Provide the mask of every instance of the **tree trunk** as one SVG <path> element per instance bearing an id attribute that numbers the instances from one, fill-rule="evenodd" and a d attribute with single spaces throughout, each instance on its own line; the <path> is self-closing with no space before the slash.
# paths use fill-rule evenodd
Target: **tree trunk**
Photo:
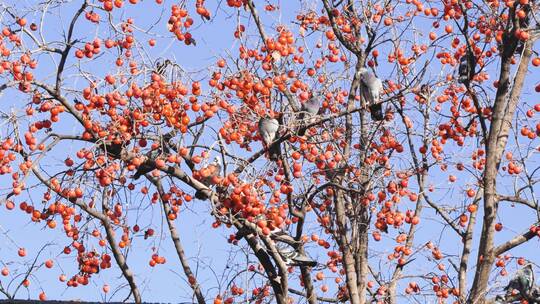
<path id="1" fill-rule="evenodd" d="M 138 288 L 135 282 L 134 276 L 132 271 L 128 266 L 126 260 L 121 252 L 119 247 L 114 237 L 114 231 L 108 220 L 109 219 L 102 219 L 102 223 L 105 229 L 106 233 L 106 237 L 109 244 L 114 257 L 117 264 L 121 270 L 123 275 L 128 282 L 134 299 L 135 303 L 141 303 L 142 299 Z"/>
<path id="2" fill-rule="evenodd" d="M 355 262 L 350 246 L 349 240 L 347 238 L 345 226 L 346 226 L 346 217 L 344 207 L 343 193 L 340 189 L 336 194 L 337 196 L 335 200 L 337 231 L 338 242 L 343 255 L 343 265 L 346 275 L 346 283 L 349 295 L 349 300 L 351 304 L 360 304 L 360 296 L 358 290 Z"/>
<path id="3" fill-rule="evenodd" d="M 497 179 L 501 158 L 506 146 L 511 123 L 518 104 L 531 56 L 532 41 L 530 40 L 524 43 L 524 48 L 512 87 L 510 92 L 510 60 L 515 50 L 516 42 L 507 38 L 502 41 L 507 45 L 502 56 L 501 70 L 498 88 L 493 109 L 493 116 L 486 145 L 486 163 L 483 180 L 484 194 L 484 214 L 481 238 L 479 246 L 476 272 L 469 298 L 472 304 L 483 304 L 485 301 L 489 277 L 495 257 L 493 250 L 493 242 L 495 231 L 494 227 L 498 208 Z"/>
<path id="4" fill-rule="evenodd" d="M 362 206 L 360 213 L 361 220 L 359 224 L 358 231 L 358 246 L 355 258 L 356 262 L 357 284 L 358 284 L 359 300 L 360 303 L 367 303 L 366 293 L 368 277 L 368 244 L 369 219 L 366 208 Z"/>

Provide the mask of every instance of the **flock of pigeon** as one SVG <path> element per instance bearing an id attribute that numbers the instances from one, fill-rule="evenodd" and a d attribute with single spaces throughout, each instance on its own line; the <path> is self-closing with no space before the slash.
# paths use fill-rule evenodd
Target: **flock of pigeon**
<path id="1" fill-rule="evenodd" d="M 382 106 L 381 95 L 383 91 L 383 83 L 376 75 L 365 68 L 360 68 L 357 75 L 361 97 L 369 109 L 373 121 L 384 121 L 384 113 Z M 290 235 L 280 229 L 276 229 L 269 234 L 270 239 L 274 240 L 279 254 L 288 266 L 316 266 L 317 262 L 308 257 L 305 253 L 298 251 L 299 245 Z M 277 117 L 264 116 L 258 122 L 258 129 L 264 146 L 268 151 L 268 158 L 272 161 L 277 161 L 280 154 L 280 144 L 275 142 L 278 138 L 280 127 L 280 122 Z M 303 103 L 297 119 L 300 123 L 297 132 L 299 136 L 304 136 L 307 129 L 315 122 L 320 110 L 321 103 L 317 96 L 313 96 L 312 98 Z M 474 73 L 475 57 L 470 53 L 462 57 L 459 68 L 459 82 L 467 85 Z M 162 153 L 166 153 L 167 144 L 163 144 L 161 149 L 151 151 L 146 156 L 146 161 L 141 164 L 132 178 L 136 179 L 154 169 L 152 162 Z M 211 186 L 213 177 L 221 175 L 222 167 L 221 160 L 217 157 L 204 168 L 205 172 L 204 176 L 200 181 L 207 186 Z M 247 228 L 240 230 L 235 237 L 238 240 L 251 233 L 251 229 Z M 202 200 L 208 199 L 207 190 L 197 190 L 195 197 Z M 166 142 L 171 139 L 163 137 Z"/>
<path id="2" fill-rule="evenodd" d="M 369 107 L 372 119 L 375 121 L 382 121 L 385 117 L 382 109 L 381 94 L 383 90 L 383 84 L 381 80 L 365 68 L 361 68 L 358 72 L 359 85 L 362 98 Z M 276 140 L 280 125 L 279 119 L 273 117 L 265 116 L 260 119 L 258 123 L 258 129 L 262 139 L 263 143 L 268 150 L 270 160 L 275 161 L 279 158 L 279 145 L 272 143 Z M 301 111 L 298 116 L 298 121 L 303 122 L 303 126 L 299 127 L 298 136 L 304 136 L 307 128 L 311 124 L 315 122 L 315 117 L 319 112 L 321 106 L 320 101 L 315 97 L 313 97 L 301 105 Z"/>
<path id="3" fill-rule="evenodd" d="M 277 228 L 270 232 L 268 237 L 276 243 L 276 248 L 277 252 L 283 260 L 287 266 L 306 266 L 315 267 L 318 263 L 299 250 L 299 242 L 295 241 L 289 234 Z M 364 68 L 358 71 L 358 77 L 361 96 L 370 109 L 371 118 L 376 121 L 383 121 L 384 115 L 380 98 L 383 88 L 383 82 L 371 72 Z M 268 158 L 272 161 L 277 161 L 280 154 L 280 149 L 279 144 L 274 142 L 277 140 L 280 127 L 280 122 L 277 117 L 264 116 L 258 122 L 258 129 L 264 146 L 268 151 Z M 298 120 L 301 124 L 298 129 L 298 135 L 303 136 L 310 125 L 316 122 L 316 117 L 319 113 L 321 105 L 320 101 L 316 97 L 312 97 L 301 105 L 301 110 L 298 116 Z M 214 176 L 219 174 L 222 168 L 220 160 L 216 157 L 213 162 L 203 169 L 212 172 L 200 181 L 207 185 L 211 185 L 211 180 Z M 251 229 L 247 228 L 241 230 L 236 234 L 235 239 L 240 240 L 247 234 L 251 233 Z M 200 199 L 204 199 L 208 198 L 201 191 L 197 191 L 195 196 Z"/>
<path id="4" fill-rule="evenodd" d="M 384 120 L 384 113 L 382 106 L 381 95 L 383 91 L 383 83 L 376 75 L 365 68 L 360 68 L 357 73 L 357 77 L 359 81 L 359 88 L 361 96 L 365 103 L 369 108 L 372 120 L 376 121 L 380 121 Z M 264 145 L 268 150 L 269 160 L 274 161 L 278 160 L 280 151 L 279 144 L 273 143 L 277 139 L 280 126 L 280 121 L 274 117 L 265 116 L 261 118 L 258 123 L 258 130 L 260 134 Z M 313 96 L 312 98 L 302 104 L 298 119 L 303 124 L 298 130 L 298 136 L 304 136 L 308 126 L 315 122 L 317 113 L 319 113 L 321 104 L 317 97 Z M 460 64 L 458 69 L 459 75 L 458 81 L 468 86 L 475 72 L 476 59 L 474 54 L 470 50 L 460 58 Z M 147 155 L 147 161 L 140 166 L 133 177 L 136 179 L 145 174 L 150 172 L 153 168 L 150 162 L 155 159 L 154 154 L 160 154 L 166 151 L 158 150 L 153 150 L 151 155 Z M 163 63 L 158 62 L 156 70 L 158 73 L 163 74 L 166 67 L 172 63 L 168 59 Z M 213 163 L 209 164 L 210 168 L 218 175 L 221 168 L 220 160 L 216 158 Z M 204 198 L 204 194 L 199 194 L 200 198 Z M 203 181 L 208 186 L 211 183 Z M 166 145 L 162 145 L 163 149 L 166 149 Z M 168 141 L 170 138 L 163 139 Z M 213 175 L 208 178 L 212 179 Z"/>

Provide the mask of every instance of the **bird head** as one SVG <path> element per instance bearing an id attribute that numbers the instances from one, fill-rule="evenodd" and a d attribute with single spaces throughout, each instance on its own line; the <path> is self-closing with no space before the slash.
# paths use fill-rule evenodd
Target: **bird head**
<path id="1" fill-rule="evenodd" d="M 370 72 L 366 69 L 368 68 L 363 67 L 359 69 L 357 73 L 360 77 L 361 79 L 364 78 L 367 73 L 368 73 Z"/>
<path id="2" fill-rule="evenodd" d="M 311 114 L 317 114 L 319 111 L 321 104 L 322 95 L 314 95 L 313 96 L 302 104 L 302 110 Z"/>

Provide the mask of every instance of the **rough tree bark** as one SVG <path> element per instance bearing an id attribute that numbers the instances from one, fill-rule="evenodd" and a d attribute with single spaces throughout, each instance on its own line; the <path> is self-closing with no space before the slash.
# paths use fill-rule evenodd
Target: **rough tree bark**
<path id="1" fill-rule="evenodd" d="M 499 199 L 497 193 L 497 177 L 502 156 L 505 150 L 513 117 L 518 105 L 532 53 L 531 49 L 533 44 L 532 38 L 524 43 L 524 49 L 512 84 L 510 60 L 516 50 L 517 40 L 512 33 L 506 33 L 503 39 L 504 46 L 501 62 L 499 85 L 493 107 L 493 114 L 486 143 L 486 162 L 482 184 L 484 191 L 484 213 L 480 244 L 478 250 L 477 266 L 469 297 L 469 303 L 484 304 L 490 274 L 496 255 L 494 251 L 494 237 L 495 231 L 494 227 L 496 219 Z"/>

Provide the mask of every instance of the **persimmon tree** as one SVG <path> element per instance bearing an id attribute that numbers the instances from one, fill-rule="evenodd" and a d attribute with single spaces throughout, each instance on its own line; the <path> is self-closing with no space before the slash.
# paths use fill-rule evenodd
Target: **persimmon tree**
<path id="1" fill-rule="evenodd" d="M 111 271 L 123 276 L 111 298 L 154 301 L 157 297 L 144 292 L 143 274 L 132 270 L 159 267 L 166 262 L 191 287 L 187 297 L 200 304 L 245 302 L 266 303 L 393 303 L 414 302 L 489 303 L 496 301 L 535 303 L 537 294 L 505 287 L 510 273 L 537 263 L 540 210 L 537 200 L 540 77 L 536 68 L 540 63 L 535 47 L 540 34 L 539 4 L 532 0 L 508 1 L 356 1 L 352 0 L 292 1 L 170 1 L 75 0 L 1 4 L 0 77 L 2 206 L 1 219 L 25 217 L 26 225 L 40 228 L 34 239 L 18 239 L 2 225 L 2 240 L 12 252 L 0 254 L 0 292 L 10 300 L 21 296 L 18 292 L 48 274 L 40 269 L 63 267 L 59 285 L 79 289 Z M 211 226 L 224 236 L 221 246 L 234 256 L 225 268 L 200 271 L 196 247 L 181 241 L 191 232 L 178 229 L 185 222 Z M 382 121 L 375 117 L 364 75 L 383 81 L 379 99 L 384 111 Z M 173 261 L 159 254 L 163 246 L 171 246 L 176 256 Z M 193 52 L 208 54 L 212 63 L 192 61 Z M 48 285 L 26 296 L 46 300 Z M 63 248 L 55 260 L 43 257 L 56 246 Z M 140 266 L 136 254 L 146 255 L 148 265 Z M 29 253 L 23 244 L 32 242 L 39 251 Z M 43 241 L 52 235 L 62 236 L 53 242 Z M 221 254 L 208 254 L 211 259 L 224 259 Z M 109 294 L 110 282 L 99 289 Z M 217 243 L 203 237 L 202 243 Z"/>

